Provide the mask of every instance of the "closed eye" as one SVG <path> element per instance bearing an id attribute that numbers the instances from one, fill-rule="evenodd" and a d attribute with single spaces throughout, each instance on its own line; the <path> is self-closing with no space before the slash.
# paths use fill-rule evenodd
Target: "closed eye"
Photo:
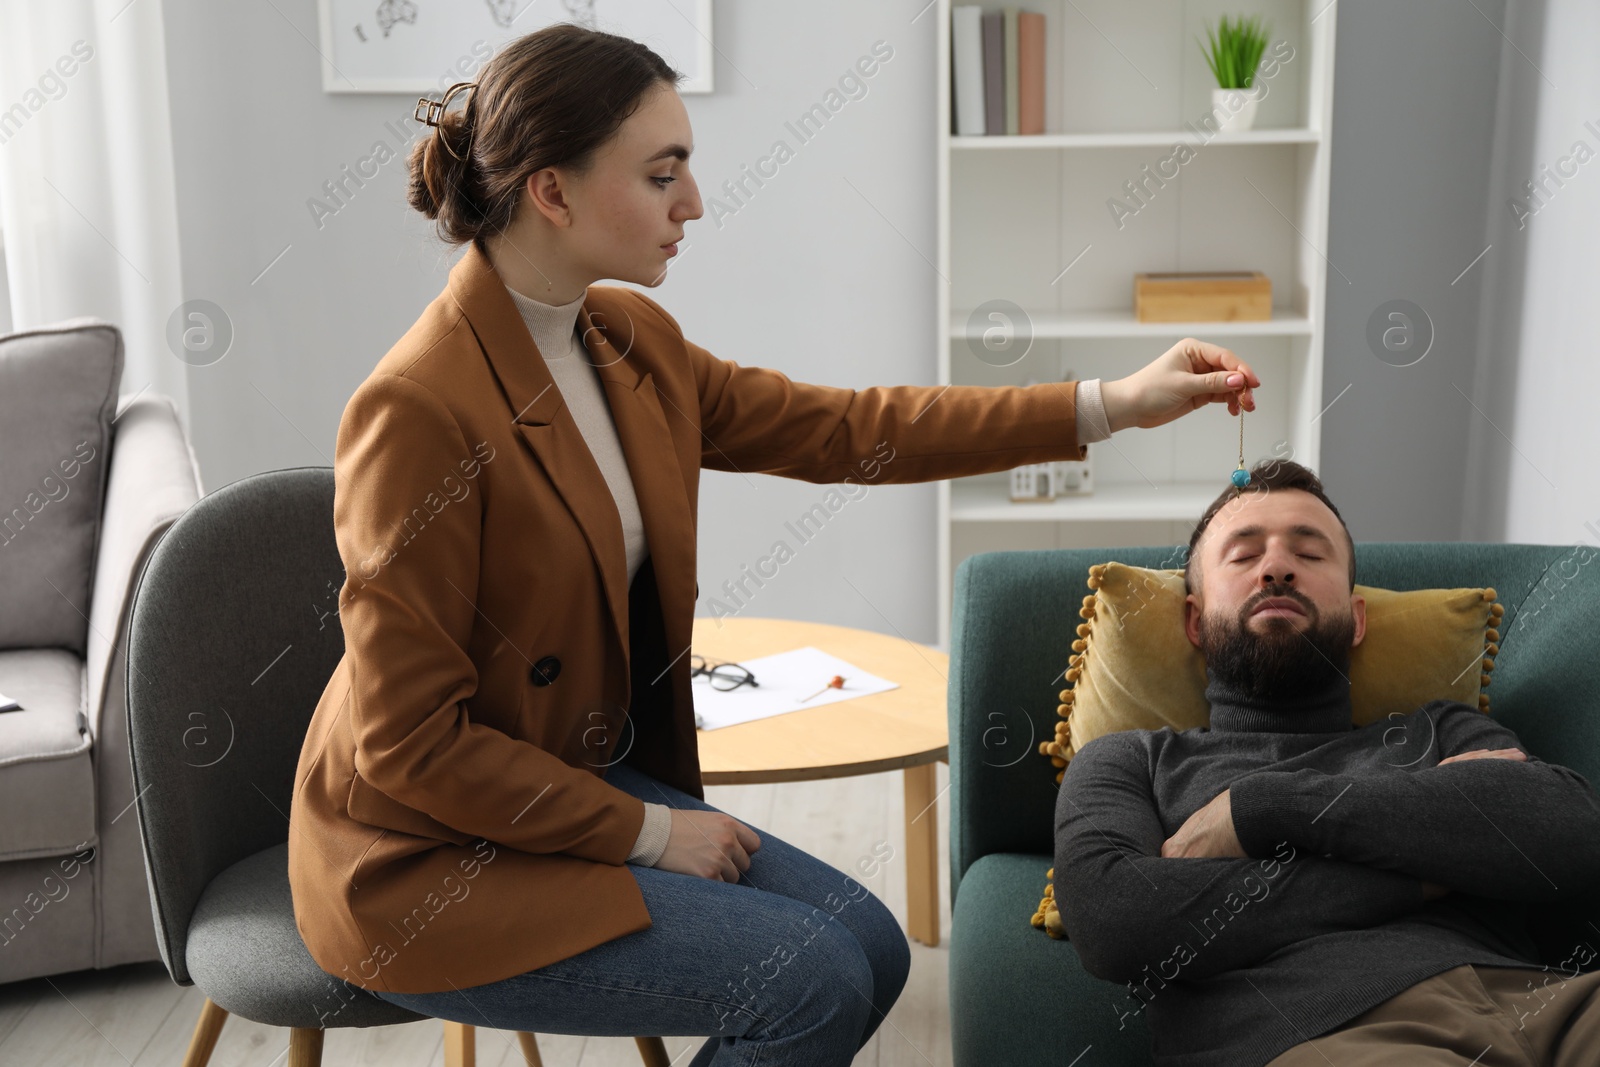
<path id="1" fill-rule="evenodd" d="M 677 180 L 674 176 L 653 176 L 652 180 L 658 183 L 663 183 L 658 187 L 665 188 L 668 183 L 669 184 Z"/>

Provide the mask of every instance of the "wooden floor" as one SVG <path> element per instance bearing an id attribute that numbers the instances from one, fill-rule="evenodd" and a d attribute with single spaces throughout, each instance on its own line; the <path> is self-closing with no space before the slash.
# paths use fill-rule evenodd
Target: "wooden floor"
<path id="1" fill-rule="evenodd" d="M 179 1067 L 204 996 L 198 988 L 176 986 L 159 961 L 0 985 L 0 1063 L 9 1067 Z M 848 872 L 881 841 L 893 845 L 895 861 L 904 856 L 902 778 L 897 772 L 807 783 L 706 787 L 707 802 Z M 938 764 L 941 902 L 941 944 L 933 949 L 912 940 L 912 969 L 902 996 L 853 1063 L 883 1067 L 949 1067 L 951 1063 L 947 985 L 949 910 L 948 863 L 948 767 Z M 327 1030 L 323 1061 L 328 1066 L 426 1067 L 443 1064 L 441 1024 L 429 1021 L 394 1026 Z M 274 1067 L 287 1061 L 288 1031 L 230 1017 L 210 1062 L 215 1067 Z M 539 1044 L 546 1067 L 638 1067 L 640 1062 L 632 1039 L 540 1035 Z M 518 1067 L 523 1061 L 512 1034 L 477 1030 L 478 1067 Z M 906 898 L 903 862 L 890 861 L 875 878 L 861 880 L 905 922 Z M 665 1037 L 674 1064 L 685 1065 L 704 1039 Z"/>

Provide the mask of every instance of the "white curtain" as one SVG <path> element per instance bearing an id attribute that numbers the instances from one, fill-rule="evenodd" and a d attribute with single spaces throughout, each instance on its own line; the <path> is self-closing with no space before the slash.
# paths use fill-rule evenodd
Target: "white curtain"
<path id="1" fill-rule="evenodd" d="M 0 239 L 4 245 L 13 329 L 20 330 L 88 314 L 115 323 L 123 333 L 126 355 L 121 394 L 158 392 L 174 399 L 188 428 L 186 364 L 170 350 L 166 338 L 168 319 L 182 301 L 176 202 L 161 0 L 0 0 Z"/>

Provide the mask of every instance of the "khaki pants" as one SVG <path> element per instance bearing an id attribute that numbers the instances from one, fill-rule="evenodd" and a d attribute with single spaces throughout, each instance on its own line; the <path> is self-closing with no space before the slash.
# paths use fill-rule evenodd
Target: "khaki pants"
<path id="1" fill-rule="evenodd" d="M 1271 1061 L 1266 1067 L 1368 1067 L 1431 1065 L 1486 1067 L 1591 1067 L 1600 1062 L 1600 970 L 1569 977 L 1570 970 L 1462 965 L 1423 980 L 1329 1032 L 1293 1047 Z"/>

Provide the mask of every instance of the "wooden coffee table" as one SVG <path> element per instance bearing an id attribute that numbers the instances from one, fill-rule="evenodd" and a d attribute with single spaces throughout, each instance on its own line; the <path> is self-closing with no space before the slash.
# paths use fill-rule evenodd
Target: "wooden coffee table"
<path id="1" fill-rule="evenodd" d="M 719 620 L 704 617 L 694 620 L 693 651 L 711 660 L 740 662 L 809 645 L 854 664 L 866 672 L 899 683 L 897 689 L 708 731 L 697 730 L 703 784 L 709 785 L 789 782 L 902 770 L 904 775 L 908 933 L 930 947 L 939 943 L 938 835 L 935 761 L 948 762 L 946 654 L 899 637 L 845 627 L 777 619 L 736 617 Z"/>

